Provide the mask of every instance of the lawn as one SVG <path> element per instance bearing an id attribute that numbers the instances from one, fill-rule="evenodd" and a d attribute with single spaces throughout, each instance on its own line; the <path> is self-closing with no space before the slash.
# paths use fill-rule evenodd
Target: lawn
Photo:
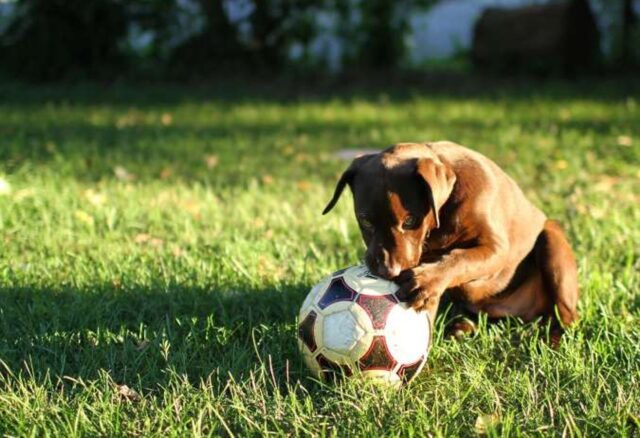
<path id="1" fill-rule="evenodd" d="M 632 81 L 591 81 L 575 83 L 517 83 L 419 88 L 338 90 L 311 93 L 301 98 L 266 91 L 150 86 L 0 87 L 0 436 L 224 435 L 437 436 L 468 435 L 482 431 L 497 435 L 639 436 L 640 427 L 640 89 Z M 497 323 L 482 321 L 478 333 L 459 342 L 442 337 L 445 316 L 440 317 L 428 365 L 415 382 L 398 392 L 349 382 L 336 385 L 313 382 L 303 365 L 296 346 L 296 312 L 309 288 L 327 273 L 358 261 L 364 252 L 347 195 L 329 216 L 320 215 L 346 162 L 335 153 L 343 149 L 381 148 L 396 141 L 450 139 L 483 152 L 509 171 L 536 205 L 564 224 L 579 259 L 581 319 L 556 351 L 540 340 L 539 327 L 510 320 Z"/>

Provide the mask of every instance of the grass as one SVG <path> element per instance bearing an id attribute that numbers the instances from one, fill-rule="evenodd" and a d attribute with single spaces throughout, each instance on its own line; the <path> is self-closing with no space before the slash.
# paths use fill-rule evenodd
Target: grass
<path id="1" fill-rule="evenodd" d="M 406 87 L 395 93 L 371 90 L 342 91 L 297 99 L 272 93 L 172 87 L 0 87 L 0 434 L 11 436 L 227 435 L 446 436 L 485 432 L 491 435 L 639 436 L 640 430 L 640 226 L 640 104 L 635 83 L 600 82 L 455 86 L 443 90 Z M 324 385 L 310 379 L 296 350 L 296 310 L 310 287 L 328 272 L 359 261 L 363 249 L 346 196 L 330 216 L 319 215 L 345 162 L 335 157 L 337 149 L 382 147 L 400 140 L 450 139 L 472 147 L 493 158 L 517 180 L 534 203 L 565 225 L 579 259 L 582 319 L 556 351 L 539 340 L 538 327 L 509 320 L 495 324 L 482 323 L 478 334 L 459 342 L 442 339 L 442 316 L 427 368 L 411 386 L 396 392 L 357 384 Z"/>

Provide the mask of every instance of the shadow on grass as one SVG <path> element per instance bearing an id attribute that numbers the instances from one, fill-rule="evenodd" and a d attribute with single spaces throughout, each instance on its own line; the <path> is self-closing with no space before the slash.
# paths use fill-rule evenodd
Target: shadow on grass
<path id="1" fill-rule="evenodd" d="M 213 122 L 206 126 L 167 126 L 146 124 L 118 129 L 113 125 L 95 126 L 89 123 L 62 120 L 54 125 L 28 126 L 18 121 L 4 123 L 0 128 L 0 136 L 21 140 L 8 143 L 0 149 L 0 171 L 11 173 L 18 171 L 29 172 L 35 167 L 44 166 L 55 168 L 58 174 L 89 182 L 115 178 L 113 169 L 122 166 L 140 182 L 164 179 L 168 170 L 171 178 L 190 182 L 221 183 L 227 186 L 244 186 L 248 180 L 266 173 L 291 180 L 305 179 L 312 175 L 333 182 L 337 170 L 345 164 L 331 155 L 334 148 L 384 148 L 393 142 L 383 140 L 374 144 L 338 143 L 343 139 L 360 138 L 379 125 L 380 121 L 324 120 L 305 120 L 292 125 L 279 120 L 246 120 L 238 119 L 231 122 Z M 547 131 L 553 118 L 542 120 L 534 116 L 497 126 L 495 120 L 485 120 L 479 112 L 478 117 L 460 116 L 446 120 L 447 130 L 455 135 L 453 141 L 465 143 L 465 139 L 482 138 L 483 133 L 498 131 L 506 126 L 517 125 L 525 132 Z M 612 120 L 584 119 L 555 121 L 556 128 L 564 132 L 573 131 L 598 135 L 604 137 L 617 129 L 634 131 L 628 119 Z M 597 159 L 614 156 L 624 160 L 635 159 L 633 148 L 612 148 L 606 143 L 598 144 L 591 150 Z M 206 156 L 218 156 L 221 164 L 213 170 L 206 165 Z M 500 156 L 500 144 L 495 144 L 496 150 L 482 151 L 490 155 Z M 321 147 L 315 142 L 298 141 L 301 136 L 320 140 Z M 421 141 L 430 139 L 412 138 L 400 138 L 396 141 Z M 520 147 L 525 152 L 536 145 L 524 143 Z M 295 150 L 286 152 L 284 145 L 295 144 Z"/>
<path id="2" fill-rule="evenodd" d="M 336 98 L 347 99 L 376 99 L 382 96 L 393 102 L 401 102 L 412 98 L 418 94 L 427 95 L 433 98 L 460 99 L 484 99 L 491 100 L 501 96 L 508 96 L 515 100 L 537 96 L 553 99 L 588 98 L 606 101 L 636 95 L 640 92 L 640 85 L 633 75 L 585 76 L 578 78 L 535 78 L 523 76 L 496 76 L 450 72 L 409 72 L 393 74 L 369 72 L 365 74 L 351 74 L 311 78 L 307 76 L 297 77 L 289 75 L 265 78 L 240 76 L 219 81 L 186 84 L 161 82 L 139 84 L 133 83 L 86 83 L 82 84 L 60 83 L 48 85 L 36 85 L 24 83 L 0 83 L 0 103 L 21 107 L 36 106 L 48 103 L 57 103 L 85 105 L 105 104 L 125 108 L 132 106 L 144 108 L 185 103 L 204 103 L 209 101 L 250 102 L 267 100 L 284 104 L 295 104 L 301 101 L 328 101 Z"/>
<path id="3" fill-rule="evenodd" d="M 193 384 L 209 377 L 221 390 L 231 374 L 235 379 L 242 379 L 266 365 L 281 384 L 305 377 L 306 373 L 298 356 L 295 324 L 298 308 L 308 289 L 307 285 L 291 284 L 259 290 L 235 290 L 223 291 L 173 285 L 155 288 L 134 285 L 120 288 L 104 285 L 88 288 L 61 287 L 54 289 L 26 288 L 0 288 L 0 329 L 0 357 L 13 373 L 28 373 L 40 382 L 49 375 L 54 382 L 66 376 L 87 381 L 96 378 L 105 370 L 115 382 L 140 385 L 153 390 L 168 383 L 172 373 L 187 376 Z"/>
<path id="4" fill-rule="evenodd" d="M 309 289 L 307 284 L 287 284 L 263 289 L 235 289 L 227 291 L 177 285 L 153 287 L 134 285 L 122 286 L 104 285 L 82 288 L 69 287 L 42 288 L 34 287 L 0 288 L 0 358 L 13 374 L 28 375 L 40 383 L 49 378 L 54 382 L 64 381 L 65 376 L 90 382 L 106 371 L 115 382 L 139 386 L 148 391 L 154 391 L 169 384 L 172 375 L 186 376 L 193 385 L 209 379 L 217 390 L 223 391 L 230 377 L 237 381 L 266 372 L 275 384 L 284 390 L 291 384 L 310 377 L 298 352 L 296 318 L 301 303 Z M 458 310 L 440 312 L 438 326 L 443 327 L 458 315 Z M 443 309 L 451 304 L 443 299 Z"/>

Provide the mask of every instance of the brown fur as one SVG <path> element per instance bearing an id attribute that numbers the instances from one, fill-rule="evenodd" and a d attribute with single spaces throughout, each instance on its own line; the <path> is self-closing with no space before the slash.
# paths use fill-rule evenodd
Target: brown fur
<path id="1" fill-rule="evenodd" d="M 349 185 L 354 195 L 354 207 L 367 248 L 366 261 L 372 272 L 400 283 L 399 295 L 408 297 L 415 309 L 430 311 L 433 322 L 441 295 L 447 291 L 474 312 L 486 312 L 491 317 L 516 316 L 528 322 L 542 316 L 555 322 L 554 327 L 559 328 L 571 324 L 577 317 L 578 284 L 575 259 L 565 236 L 559 226 L 528 201 L 516 183 L 493 162 L 479 153 L 450 142 L 437 142 L 428 144 L 400 143 L 379 153 L 357 158 L 342 176 L 324 213 L 328 212 L 336 203 L 345 186 Z"/>

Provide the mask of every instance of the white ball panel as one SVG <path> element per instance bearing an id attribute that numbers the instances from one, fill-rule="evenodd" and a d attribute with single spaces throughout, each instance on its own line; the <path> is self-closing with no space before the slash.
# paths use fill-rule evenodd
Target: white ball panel
<path id="1" fill-rule="evenodd" d="M 388 348 L 391 354 L 396 360 L 402 364 L 408 364 L 415 363 L 426 353 L 429 346 L 430 336 L 430 326 L 426 312 L 416 312 L 405 304 L 402 303 L 395 306 L 388 315 L 387 322 L 384 330 Z"/>
<path id="2" fill-rule="evenodd" d="M 306 316 L 313 307 L 315 302 L 317 302 L 318 296 L 322 294 L 328 286 L 330 281 L 329 276 L 313 287 L 306 297 L 301 307 L 299 318 L 301 320 Z"/>
<path id="3" fill-rule="evenodd" d="M 365 265 L 359 265 L 350 268 L 342 275 L 348 285 L 361 294 L 378 296 L 391 294 L 398 290 L 398 286 L 394 283 L 373 275 Z"/>
<path id="4" fill-rule="evenodd" d="M 347 355 L 365 333 L 350 312 L 344 311 L 345 312 L 334 313 L 326 317 L 323 332 L 324 346 L 334 351 Z"/>
<path id="5" fill-rule="evenodd" d="M 358 306 L 350 302 L 339 302 L 328 307 L 321 319 L 320 324 L 316 323 L 316 337 L 320 339 L 328 359 L 343 364 L 350 364 L 356 361 L 367 352 L 373 338 L 374 331 L 369 316 Z"/>

